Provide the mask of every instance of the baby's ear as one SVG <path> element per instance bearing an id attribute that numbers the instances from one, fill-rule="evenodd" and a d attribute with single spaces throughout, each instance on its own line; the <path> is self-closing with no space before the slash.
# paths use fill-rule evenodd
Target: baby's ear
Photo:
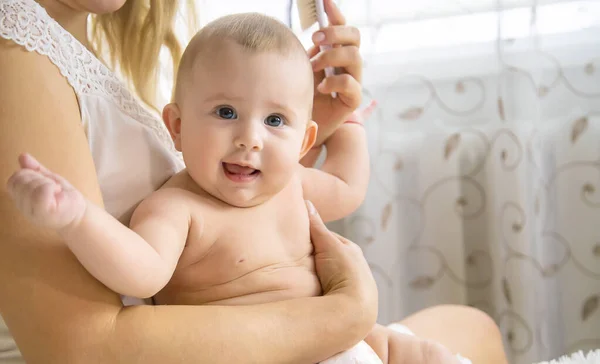
<path id="1" fill-rule="evenodd" d="M 178 151 L 181 151 L 181 117 L 179 108 L 176 103 L 168 103 L 164 108 L 162 113 L 162 117 L 165 124 L 173 140 L 175 147 Z"/>
<path id="2" fill-rule="evenodd" d="M 311 149 L 314 145 L 316 141 L 318 129 L 318 125 L 313 121 L 309 119 L 307 125 L 301 150 L 300 155 L 300 159 L 304 157 Z"/>

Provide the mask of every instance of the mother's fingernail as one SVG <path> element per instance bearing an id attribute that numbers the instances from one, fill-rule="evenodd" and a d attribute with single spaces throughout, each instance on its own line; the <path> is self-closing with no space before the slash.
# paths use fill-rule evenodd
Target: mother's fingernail
<path id="1" fill-rule="evenodd" d="M 325 34 L 322 32 L 317 32 L 313 34 L 313 42 L 318 43 L 323 41 L 324 39 L 325 41 Z"/>
<path id="2" fill-rule="evenodd" d="M 304 202 L 306 202 L 307 208 L 310 215 L 315 215 L 316 213 L 315 207 L 314 206 L 311 201 L 307 200 Z"/>
<path id="3" fill-rule="evenodd" d="M 318 91 L 323 93 L 325 89 L 324 81 L 326 80 L 323 80 L 317 87 L 317 89 Z"/>

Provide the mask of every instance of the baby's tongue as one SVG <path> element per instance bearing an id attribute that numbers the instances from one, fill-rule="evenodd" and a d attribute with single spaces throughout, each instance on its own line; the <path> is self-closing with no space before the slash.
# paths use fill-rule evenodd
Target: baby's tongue
<path id="1" fill-rule="evenodd" d="M 225 163 L 225 168 L 229 173 L 236 174 L 248 175 L 253 173 L 254 171 L 255 173 L 255 169 L 238 165 L 236 164 L 231 164 Z"/>

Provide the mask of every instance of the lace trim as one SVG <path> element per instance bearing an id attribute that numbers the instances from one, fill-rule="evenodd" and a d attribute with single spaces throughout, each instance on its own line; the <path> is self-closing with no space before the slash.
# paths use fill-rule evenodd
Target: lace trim
<path id="1" fill-rule="evenodd" d="M 159 120 L 143 107 L 116 76 L 86 48 L 67 31 L 51 18 L 43 7 L 33 0 L 0 0 L 0 37 L 11 40 L 27 49 L 48 57 L 59 69 L 62 75 L 66 78 L 77 94 L 100 95 L 110 99 L 125 113 L 136 120 L 152 129 L 162 142 L 177 154 L 166 128 Z"/>

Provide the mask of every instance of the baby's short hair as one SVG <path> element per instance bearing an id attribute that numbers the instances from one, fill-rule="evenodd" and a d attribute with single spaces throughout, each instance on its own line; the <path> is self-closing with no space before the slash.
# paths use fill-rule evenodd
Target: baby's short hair
<path id="1" fill-rule="evenodd" d="M 274 52 L 292 57 L 298 57 L 306 60 L 307 70 L 307 76 L 312 78 L 312 70 L 308 56 L 301 42 L 291 30 L 282 22 L 272 17 L 258 13 L 240 13 L 221 17 L 205 25 L 192 39 L 184 51 L 178 68 L 175 91 L 175 98 L 177 98 L 178 89 L 183 81 L 189 77 L 183 76 L 193 67 L 198 57 L 208 56 L 222 46 L 224 40 L 232 41 L 250 52 Z"/>

